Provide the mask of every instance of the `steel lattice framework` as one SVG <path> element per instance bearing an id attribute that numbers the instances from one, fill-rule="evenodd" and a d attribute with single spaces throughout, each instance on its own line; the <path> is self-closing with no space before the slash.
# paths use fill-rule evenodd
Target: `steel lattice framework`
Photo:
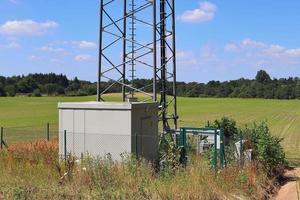
<path id="1" fill-rule="evenodd" d="M 161 120 L 164 133 L 168 133 L 177 129 L 177 122 L 176 75 L 175 16 L 175 0 L 100 0 L 99 66 L 98 75 L 97 101 L 104 101 L 102 97 L 105 93 L 109 93 L 111 89 L 117 87 L 122 95 L 119 100 L 124 101 L 128 98 L 133 98 L 138 96 L 140 101 L 148 101 L 159 102 L 160 106 L 159 119 Z M 152 80 L 148 85 L 139 86 L 136 82 L 137 79 L 144 79 Z"/>

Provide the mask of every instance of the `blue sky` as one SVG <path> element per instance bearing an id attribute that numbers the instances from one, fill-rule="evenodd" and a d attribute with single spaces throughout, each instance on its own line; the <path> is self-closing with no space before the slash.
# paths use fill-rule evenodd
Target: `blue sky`
<path id="1" fill-rule="evenodd" d="M 213 79 L 218 80 L 230 80 L 242 77 L 253 78 L 259 69 L 265 69 L 274 77 L 300 76 L 300 0 L 279 1 L 269 0 L 235 1 L 213 0 L 209 1 L 193 0 L 177 0 L 176 4 L 178 75 L 178 79 L 182 81 L 191 81 L 206 82 Z M 65 0 L 0 0 L 0 74 L 8 76 L 38 72 L 51 72 L 67 74 L 71 78 L 76 76 L 82 79 L 96 81 L 97 59 L 98 25 L 98 0 L 77 1 Z"/>

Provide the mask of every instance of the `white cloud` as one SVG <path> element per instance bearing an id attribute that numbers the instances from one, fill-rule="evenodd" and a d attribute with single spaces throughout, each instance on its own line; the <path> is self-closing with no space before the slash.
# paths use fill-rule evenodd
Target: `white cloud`
<path id="1" fill-rule="evenodd" d="M 179 51 L 176 52 L 177 59 L 179 66 L 187 67 L 188 66 L 194 66 L 198 64 L 198 62 L 196 58 L 196 57 L 192 51 L 177 50 Z"/>
<path id="2" fill-rule="evenodd" d="M 177 59 L 182 60 L 180 59 L 185 59 L 191 56 L 193 54 L 191 52 L 179 50 L 176 52 Z"/>
<path id="3" fill-rule="evenodd" d="M 270 57 L 279 57 L 283 58 L 290 57 L 296 57 L 300 58 L 300 48 L 288 48 L 281 45 L 275 44 L 269 44 L 262 42 L 257 41 L 250 39 L 245 39 L 240 42 L 236 43 L 229 43 L 225 45 L 224 50 L 226 51 L 237 52 L 246 53 L 251 56 L 255 56 L 254 55 L 267 58 Z"/>
<path id="4" fill-rule="evenodd" d="M 21 21 L 16 20 L 12 21 L 8 21 L 2 25 L 0 27 L 0 34 L 15 36 L 20 35 L 29 35 L 33 36 L 42 35 L 46 33 L 49 29 L 52 29 L 58 27 L 58 25 L 56 22 L 52 21 L 48 21 L 40 23 L 32 20 L 25 20 Z"/>
<path id="5" fill-rule="evenodd" d="M 231 43 L 227 44 L 226 44 L 224 48 L 226 52 L 227 51 L 238 51 L 239 49 L 238 45 Z"/>
<path id="6" fill-rule="evenodd" d="M 72 45 L 76 47 L 76 48 L 85 49 L 93 49 L 97 47 L 97 44 L 95 42 L 83 40 L 81 41 L 66 41 L 62 42 L 62 44 L 67 45 Z"/>
<path id="7" fill-rule="evenodd" d="M 92 56 L 87 54 L 84 54 L 80 55 L 75 56 L 75 58 L 74 59 L 79 62 L 87 62 L 92 60 Z"/>
<path id="8" fill-rule="evenodd" d="M 66 53 L 66 50 L 62 48 L 55 48 L 51 46 L 45 46 L 38 48 L 38 50 L 46 52 L 57 53 Z"/>
<path id="9" fill-rule="evenodd" d="M 199 8 L 193 10 L 189 10 L 185 11 L 182 15 L 179 16 L 179 19 L 184 22 L 195 23 L 205 22 L 208 21 L 212 20 L 215 16 L 216 11 L 217 9 L 216 5 L 207 1 L 205 1 L 200 3 Z"/>
<path id="10" fill-rule="evenodd" d="M 79 41 L 78 44 L 79 48 L 84 49 L 90 49 L 91 48 L 92 49 L 97 47 L 96 43 L 87 41 Z"/>
<path id="11" fill-rule="evenodd" d="M 50 61 L 52 63 L 56 65 L 57 66 L 63 66 L 64 63 L 63 60 L 55 58 L 51 58 Z"/>
<path id="12" fill-rule="evenodd" d="M 240 51 L 250 49 L 263 49 L 268 47 L 268 45 L 264 43 L 260 42 L 247 38 L 238 43 L 229 43 L 225 45 L 224 50 L 227 51 Z"/>
<path id="13" fill-rule="evenodd" d="M 279 56 L 283 54 L 286 50 L 286 48 L 282 46 L 278 45 L 272 45 L 268 46 L 265 50 L 264 48 L 264 53 L 268 54 L 266 55 L 275 56 Z"/>
<path id="14" fill-rule="evenodd" d="M 11 42 L 7 44 L 3 44 L 1 45 L 0 43 L 0 48 L 15 49 L 17 49 L 21 48 L 21 45 L 18 43 L 14 41 Z"/>
<path id="15" fill-rule="evenodd" d="M 241 46 L 244 48 L 265 48 L 267 45 L 261 42 L 255 41 L 251 39 L 245 39 L 241 42 Z"/>
<path id="16" fill-rule="evenodd" d="M 13 49 L 17 49 L 21 48 L 21 45 L 16 42 L 12 42 L 8 44 L 7 47 L 8 48 Z"/>
<path id="17" fill-rule="evenodd" d="M 30 57 L 29 55 L 27 59 L 30 61 L 37 61 L 42 60 L 42 58 L 38 56 L 34 55 L 30 55 Z"/>
<path id="18" fill-rule="evenodd" d="M 215 79 L 220 80 L 234 79 L 242 77 L 249 78 L 257 71 L 263 68 L 276 77 L 288 76 L 293 73 L 299 73 L 300 55 L 300 46 L 290 47 L 281 44 L 269 43 L 262 41 L 258 41 L 251 39 L 244 39 L 244 40 L 233 42 L 220 46 L 209 41 L 200 48 L 196 50 L 177 51 L 177 56 L 179 75 L 179 81 L 183 76 L 185 80 L 197 80 L 201 79 L 207 81 Z"/>
<path id="19" fill-rule="evenodd" d="M 288 49 L 286 50 L 286 54 L 293 57 L 300 57 L 300 48 L 296 48 L 298 49 Z"/>
<path id="20" fill-rule="evenodd" d="M 217 50 L 215 46 L 211 43 L 209 42 L 203 46 L 201 50 L 201 54 L 202 58 L 204 58 L 208 60 L 213 60 L 217 57 L 216 53 L 217 55 Z"/>

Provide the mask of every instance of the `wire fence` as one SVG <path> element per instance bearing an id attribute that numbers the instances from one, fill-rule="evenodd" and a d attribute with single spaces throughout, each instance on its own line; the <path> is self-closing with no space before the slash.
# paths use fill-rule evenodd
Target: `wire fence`
<path id="1" fill-rule="evenodd" d="M 125 152 L 138 152 L 142 154 L 150 149 L 157 143 L 158 137 L 155 136 L 139 134 L 133 135 L 90 133 L 76 133 L 66 130 L 67 137 L 66 138 L 67 152 L 71 152 L 78 155 L 82 153 L 89 153 L 96 156 L 98 152 L 102 150 L 103 154 L 113 152 L 116 146 Z M 11 145 L 23 142 L 29 142 L 37 140 L 46 140 L 59 139 L 64 142 L 64 133 L 58 131 L 58 123 L 47 123 L 33 126 L 7 127 L 0 127 L 0 141 L 1 149 L 9 147 Z M 287 159 L 293 164 L 299 166 L 300 164 L 300 154 L 298 154 L 299 150 L 299 146 L 290 146 L 287 150 Z M 195 138 L 188 138 L 189 149 L 194 152 L 199 152 L 199 147 Z M 131 146 L 129 150 L 128 146 L 130 142 Z M 60 150 L 65 147 L 60 146 Z M 60 152 L 62 156 L 65 153 Z M 114 147 L 113 150 L 109 148 Z M 60 145 L 62 145 L 61 141 Z"/>
<path id="2" fill-rule="evenodd" d="M 0 129 L 0 133 L 1 149 L 10 145 L 22 142 L 28 142 L 38 140 L 47 140 L 49 141 L 53 139 L 58 138 L 58 125 L 53 123 L 48 123 L 44 124 L 32 126 L 14 127 L 1 127 Z"/>

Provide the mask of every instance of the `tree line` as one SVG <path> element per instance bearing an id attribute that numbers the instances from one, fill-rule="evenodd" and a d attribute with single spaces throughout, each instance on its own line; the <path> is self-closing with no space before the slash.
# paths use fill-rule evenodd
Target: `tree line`
<path id="1" fill-rule="evenodd" d="M 61 95 L 76 96 L 80 96 L 91 95 L 95 94 L 96 89 L 96 85 L 88 81 L 82 81 L 77 78 L 70 80 L 64 75 L 60 74 L 58 75 L 53 73 L 45 74 L 41 74 L 35 73 L 37 74 L 30 74 L 26 76 L 22 75 L 23 76 L 16 76 L 8 77 L 0 76 L 0 96 L 14 96 L 18 95 L 39 96 L 45 95 L 52 96 Z"/>
<path id="2" fill-rule="evenodd" d="M 177 82 L 177 92 L 179 96 L 192 97 L 220 97 L 243 98 L 254 98 L 277 99 L 300 99 L 300 78 L 296 77 L 273 79 L 270 76 L 266 71 L 261 70 L 257 72 L 255 79 L 249 79 L 241 78 L 237 80 L 226 81 L 222 82 L 218 81 L 210 81 L 206 83 L 191 82 L 187 83 L 183 82 Z M 72 81 L 62 74 L 48 73 L 50 74 L 33 74 L 8 77 L 0 76 L 0 96 L 14 96 L 19 95 L 38 96 L 47 95 L 52 96 L 57 95 L 78 96 L 95 95 L 97 90 L 97 84 L 93 82 L 81 80 L 75 77 Z M 140 88 L 145 87 L 146 91 L 151 92 L 151 87 L 146 87 L 147 85 L 151 85 L 152 80 L 148 79 L 138 79 L 134 81 L 135 87 Z M 116 84 L 109 88 L 111 89 L 107 92 L 113 93 L 120 92 L 121 88 Z M 111 82 L 101 82 L 102 90 L 112 84 Z M 170 95 L 172 92 L 172 85 L 168 83 L 167 90 Z M 130 84 L 129 80 L 127 83 Z"/>

